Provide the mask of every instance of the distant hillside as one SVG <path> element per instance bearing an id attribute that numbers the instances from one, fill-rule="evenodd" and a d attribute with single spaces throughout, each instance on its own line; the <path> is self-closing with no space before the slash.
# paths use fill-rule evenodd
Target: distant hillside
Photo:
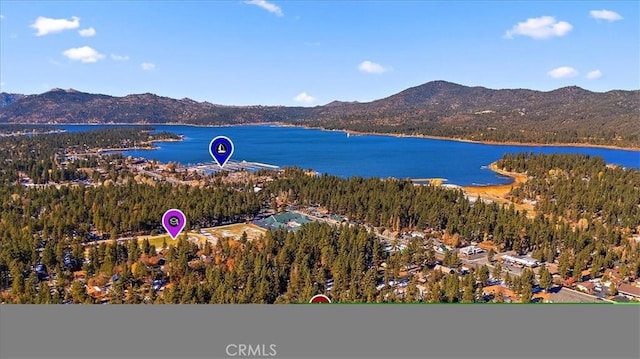
<path id="1" fill-rule="evenodd" d="M 1 94 L 0 92 L 0 108 L 6 107 L 7 106 L 19 100 L 24 97 L 25 97 L 25 95 L 19 94 L 14 94 L 6 93 L 2 92 Z"/>
<path id="2" fill-rule="evenodd" d="M 352 104 L 317 109 L 318 116 L 324 120 L 324 125 L 336 128 L 348 127 L 352 129 L 366 131 L 373 129 L 380 131 L 410 134 L 422 134 L 478 140 L 552 143 L 556 142 L 629 145 L 640 143 L 640 91 L 612 91 L 604 93 L 595 93 L 576 87 L 567 87 L 548 92 L 519 89 L 494 90 L 481 87 L 469 87 L 442 81 L 436 81 L 405 90 L 395 95 L 368 103 Z"/>
<path id="3" fill-rule="evenodd" d="M 574 143 L 640 147 L 640 91 L 611 91 L 603 93 L 592 92 L 576 87 L 567 87 L 547 92 L 522 89 L 509 89 L 495 90 L 482 87 L 469 87 L 443 81 L 435 81 L 408 89 L 386 98 L 366 103 L 335 101 L 323 106 L 309 107 L 262 106 L 224 106 L 184 99 L 178 100 L 150 94 L 142 94 L 119 97 L 56 89 L 39 95 L 24 96 L 1 93 L 0 122 L 25 123 L 177 123 L 211 125 L 263 122 L 278 122 L 335 129 L 346 129 L 356 131 L 440 136 L 473 140 L 507 142 Z"/>

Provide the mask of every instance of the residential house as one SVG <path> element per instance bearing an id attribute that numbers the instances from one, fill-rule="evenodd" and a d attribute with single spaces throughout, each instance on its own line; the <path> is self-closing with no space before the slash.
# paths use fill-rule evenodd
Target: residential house
<path id="1" fill-rule="evenodd" d="M 455 273 L 455 269 L 448 267 L 440 265 L 436 265 L 434 268 L 434 270 L 438 271 L 438 270 L 446 274 L 453 274 Z"/>
<path id="2" fill-rule="evenodd" d="M 595 284 L 591 282 L 587 281 L 579 283 L 576 286 L 577 289 L 587 293 L 590 294 L 591 294 L 594 292 Z"/>
<path id="3" fill-rule="evenodd" d="M 572 277 L 571 277 L 564 280 L 563 285 L 567 287 L 569 287 L 573 285 L 577 281 Z"/>
<path id="4" fill-rule="evenodd" d="M 630 298 L 640 299 L 640 287 L 625 283 L 621 283 L 618 287 L 618 293 L 627 297 Z"/>
<path id="5" fill-rule="evenodd" d="M 617 285 L 621 285 L 623 277 L 620 272 L 618 268 L 610 269 L 609 268 L 604 270 L 604 276 L 613 282 Z"/>

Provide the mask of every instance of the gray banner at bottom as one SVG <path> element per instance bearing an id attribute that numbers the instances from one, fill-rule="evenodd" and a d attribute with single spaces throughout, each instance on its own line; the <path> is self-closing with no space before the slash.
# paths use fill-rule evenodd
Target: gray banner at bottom
<path id="1" fill-rule="evenodd" d="M 306 358 L 640 358 L 640 306 L 591 305 L 310 305 L 169 305 L 53 306 L 0 306 L 0 358 Z"/>

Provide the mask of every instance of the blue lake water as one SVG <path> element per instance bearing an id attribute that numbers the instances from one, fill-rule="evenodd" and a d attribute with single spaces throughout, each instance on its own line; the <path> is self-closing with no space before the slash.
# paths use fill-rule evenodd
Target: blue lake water
<path id="1" fill-rule="evenodd" d="M 640 168 L 640 151 L 581 147 L 497 145 L 471 143 L 449 140 L 371 135 L 346 136 L 345 132 L 264 125 L 217 127 L 199 127 L 176 125 L 152 125 L 157 131 L 168 131 L 186 136 L 183 142 L 157 142 L 158 150 L 125 151 L 125 155 L 157 160 L 165 163 L 170 161 L 184 164 L 213 163 L 208 147 L 212 138 L 221 135 L 229 137 L 233 142 L 235 147 L 232 161 L 252 161 L 282 166 L 295 166 L 343 177 L 358 176 L 366 177 L 425 178 L 447 178 L 447 183 L 461 185 L 509 184 L 511 179 L 496 174 L 485 167 L 490 163 L 497 160 L 506 153 L 530 152 L 537 153 L 577 153 L 603 157 L 607 163 Z M 67 131 L 84 131 L 103 126 L 81 125 L 63 125 Z"/>

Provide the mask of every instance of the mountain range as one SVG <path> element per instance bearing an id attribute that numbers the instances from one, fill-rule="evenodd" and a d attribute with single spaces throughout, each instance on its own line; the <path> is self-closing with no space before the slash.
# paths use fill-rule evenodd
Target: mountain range
<path id="1" fill-rule="evenodd" d="M 554 143 L 578 143 L 640 148 L 640 90 L 614 90 L 606 92 L 593 92 L 573 86 L 545 92 L 525 89 L 490 89 L 483 87 L 471 87 L 444 81 L 432 81 L 371 102 L 347 102 L 335 101 L 322 106 L 308 107 L 262 106 L 227 106 L 185 99 L 175 99 L 147 93 L 116 97 L 107 95 L 86 93 L 74 90 L 55 89 L 41 94 L 31 95 L 0 93 L 0 123 L 34 124 L 39 123 L 132 123 L 149 124 L 172 123 L 203 125 L 221 125 L 255 123 L 278 123 L 354 131 L 416 135 L 426 135 L 482 141 Z"/>

